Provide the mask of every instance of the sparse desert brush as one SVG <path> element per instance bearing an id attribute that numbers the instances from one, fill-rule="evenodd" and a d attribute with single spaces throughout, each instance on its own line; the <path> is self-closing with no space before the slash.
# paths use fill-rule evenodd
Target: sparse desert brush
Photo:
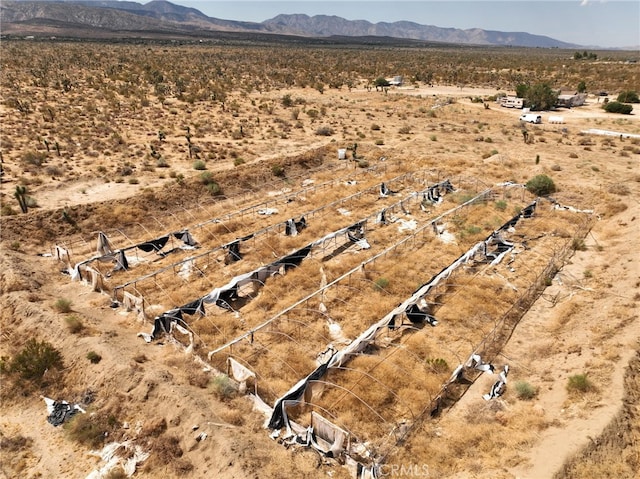
<path id="1" fill-rule="evenodd" d="M 8 373 L 17 375 L 20 379 L 31 381 L 38 385 L 44 386 L 48 383 L 50 378 L 55 378 L 55 373 L 63 370 L 63 358 L 61 353 L 49 343 L 45 341 L 39 341 L 34 338 L 30 338 L 26 343 L 22 350 L 13 357 L 5 368 Z"/>
<path id="2" fill-rule="evenodd" d="M 587 247 L 585 242 L 583 238 L 574 238 L 572 241 L 572 249 L 575 251 L 586 251 Z"/>
<path id="3" fill-rule="evenodd" d="M 78 413 L 69 421 L 64 423 L 63 427 L 67 435 L 70 439 L 91 449 L 100 449 L 107 441 L 111 442 L 117 439 L 119 435 L 120 423 L 115 415 L 107 411 L 99 411 L 95 413 Z"/>
<path id="4" fill-rule="evenodd" d="M 96 364 L 100 362 L 102 358 L 102 356 L 94 351 L 89 351 L 86 356 L 87 358 L 92 364 Z"/>
<path id="5" fill-rule="evenodd" d="M 555 184 L 551 178 L 546 175 L 537 175 L 529 180 L 525 185 L 528 191 L 533 194 L 539 196 L 546 196 L 555 192 L 556 192 L 556 188 Z"/>
<path id="6" fill-rule="evenodd" d="M 210 382 L 210 386 L 213 392 L 219 399 L 227 401 L 233 399 L 237 394 L 237 389 L 234 383 L 228 376 L 224 374 L 220 374 L 212 379 Z"/>
<path id="7" fill-rule="evenodd" d="M 192 365 L 194 366 L 189 367 L 187 373 L 187 379 L 190 385 L 195 386 L 201 388 L 207 388 L 211 380 L 210 374 L 197 367 L 193 367 L 196 365 Z"/>
<path id="8" fill-rule="evenodd" d="M 584 393 L 592 391 L 596 389 L 595 386 L 588 377 L 587 373 L 583 373 L 579 374 L 576 374 L 569 377 L 567 383 L 566 387 L 569 393 Z"/>
<path id="9" fill-rule="evenodd" d="M 628 205 L 621 201 L 611 201 L 606 203 L 603 213 L 604 214 L 610 217 L 625 211 L 628 209 Z"/>
<path id="10" fill-rule="evenodd" d="M 68 313 L 72 312 L 72 304 L 73 304 L 71 300 L 64 298 L 59 298 L 54 304 L 54 309 L 60 313 Z"/>
<path id="11" fill-rule="evenodd" d="M 537 388 L 526 381 L 520 380 L 515 383 L 514 388 L 515 388 L 517 397 L 522 400 L 531 400 L 536 396 L 538 392 Z"/>
<path id="12" fill-rule="evenodd" d="M 163 434 L 152 441 L 151 446 L 151 454 L 143 466 L 143 470 L 151 472 L 167 466 L 171 466 L 171 468 L 177 475 L 181 476 L 187 474 L 193 470 L 193 464 L 183 457 L 184 452 L 180 444 L 180 439 L 174 435 Z"/>
<path id="13" fill-rule="evenodd" d="M 80 333 L 84 329 L 84 325 L 81 320 L 81 319 L 74 315 L 65 317 L 65 322 L 68 328 L 71 333 L 76 334 Z"/>

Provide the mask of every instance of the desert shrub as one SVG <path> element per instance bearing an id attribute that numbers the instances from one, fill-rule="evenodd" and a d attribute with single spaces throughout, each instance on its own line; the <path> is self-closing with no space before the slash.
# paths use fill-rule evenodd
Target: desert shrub
<path id="1" fill-rule="evenodd" d="M 579 374 L 573 375 L 568 378 L 568 382 L 566 388 L 571 393 L 583 393 L 588 392 L 595 389 L 594 385 L 590 380 L 587 375 L 583 373 L 584 374 Z"/>
<path id="2" fill-rule="evenodd" d="M 72 301 L 64 298 L 59 298 L 54 304 L 54 309 L 59 312 L 62 313 L 70 313 L 72 310 Z"/>
<path id="3" fill-rule="evenodd" d="M 160 168 L 168 168 L 169 166 L 168 162 L 162 157 L 156 161 L 156 166 Z"/>
<path id="4" fill-rule="evenodd" d="M 379 146 L 384 145 L 384 140 L 382 139 L 376 139 L 374 143 Z"/>
<path id="5" fill-rule="evenodd" d="M 371 125 L 371 130 L 376 131 L 378 131 L 382 128 L 379 125 L 374 123 L 374 124 Z"/>
<path id="6" fill-rule="evenodd" d="M 61 370 L 63 367 L 63 359 L 61 353 L 49 343 L 45 341 L 38 341 L 34 338 L 30 338 L 27 342 L 23 349 L 11 360 L 8 368 L 9 372 L 17 374 L 23 379 L 37 382 L 41 382 L 46 372 L 54 369 Z"/>
<path id="7" fill-rule="evenodd" d="M 497 209 L 500 211 L 505 211 L 507 207 L 507 202 L 503 200 L 497 200 L 494 205 L 496 209 Z"/>
<path id="8" fill-rule="evenodd" d="M 234 159 L 234 166 L 239 166 L 245 163 L 245 160 L 243 158 L 239 157 L 238 157 Z"/>
<path id="9" fill-rule="evenodd" d="M 640 99 L 637 92 L 633 91 L 623 91 L 621 92 L 620 92 L 617 98 L 617 102 L 624 103 L 640 103 Z"/>
<path id="10" fill-rule="evenodd" d="M 611 113 L 630 114 L 633 109 L 632 106 L 624 103 L 616 102 L 609 102 L 603 106 L 604 110 Z"/>
<path id="11" fill-rule="evenodd" d="M 15 210 L 9 205 L 5 204 L 3 204 L 0 208 L 0 215 L 3 216 L 12 216 L 17 214 Z"/>
<path id="12" fill-rule="evenodd" d="M 87 358 L 92 364 L 96 364 L 100 362 L 102 358 L 102 356 L 94 351 L 89 351 L 86 356 Z"/>
<path id="13" fill-rule="evenodd" d="M 587 248 L 584 239 L 580 238 L 574 238 L 572 242 L 572 249 L 575 251 L 585 251 Z"/>
<path id="14" fill-rule="evenodd" d="M 207 191 L 213 196 L 219 195 L 222 194 L 222 190 L 220 186 L 215 182 L 213 182 L 206 185 L 206 187 Z"/>
<path id="15" fill-rule="evenodd" d="M 6 452 L 19 452 L 32 443 L 32 439 L 21 435 L 16 435 L 18 436 L 10 437 L 0 436 L 0 449 Z"/>
<path id="16" fill-rule="evenodd" d="M 284 177 L 285 175 L 285 171 L 283 166 L 279 165 L 273 165 L 271 169 L 273 175 L 277 177 Z"/>
<path id="17" fill-rule="evenodd" d="M 194 169 L 199 171 L 207 169 L 206 168 L 206 164 L 205 162 L 201 160 L 198 160 L 194 162 L 193 167 Z"/>
<path id="18" fill-rule="evenodd" d="M 209 171 L 204 172 L 200 174 L 200 179 L 203 184 L 207 185 L 214 182 L 213 175 L 213 173 Z"/>
<path id="19" fill-rule="evenodd" d="M 382 290 L 386 289 L 389 284 L 389 280 L 386 278 L 382 277 L 377 279 L 374 283 L 374 288 L 377 290 Z"/>
<path id="20" fill-rule="evenodd" d="M 614 194 L 622 196 L 626 196 L 630 194 L 630 190 L 628 186 L 622 183 L 615 183 L 609 187 L 609 191 Z"/>
<path id="21" fill-rule="evenodd" d="M 430 358 L 425 361 L 428 366 L 436 373 L 442 373 L 446 372 L 450 369 L 446 360 L 442 358 Z"/>
<path id="22" fill-rule="evenodd" d="M 98 449 L 102 446 L 108 437 L 110 442 L 115 439 L 110 435 L 119 428 L 119 422 L 115 416 L 107 413 L 85 414 L 80 413 L 75 415 L 71 420 L 65 423 L 63 427 L 70 439 L 76 442 L 92 449 Z"/>
<path id="23" fill-rule="evenodd" d="M 514 386 L 515 388 L 517 397 L 522 400 L 531 400 L 536 396 L 538 392 L 537 388 L 526 381 L 517 381 Z"/>
<path id="24" fill-rule="evenodd" d="M 330 136 L 334 134 L 334 129 L 328 126 L 323 126 L 316 129 L 315 134 L 319 136 Z"/>
<path id="25" fill-rule="evenodd" d="M 133 177 L 128 180 L 128 183 L 134 185 L 139 184 L 139 179 L 135 177 Z"/>
<path id="26" fill-rule="evenodd" d="M 366 160 L 362 159 L 358 159 L 357 162 L 357 166 L 360 168 L 368 168 L 369 166 L 369 162 Z"/>
<path id="27" fill-rule="evenodd" d="M 23 156 L 22 161 L 29 165 L 37 166 L 41 166 L 46 160 L 46 153 L 42 152 L 32 151 L 27 151 Z"/>
<path id="28" fill-rule="evenodd" d="M 559 165 L 556 164 L 551 167 L 552 172 L 553 171 L 557 171 L 555 172 L 562 171 L 562 167 Z"/>
<path id="29" fill-rule="evenodd" d="M 82 322 L 77 316 L 73 315 L 65 318 L 65 322 L 70 332 L 74 334 L 80 333 L 84 328 L 84 326 Z"/>
<path id="30" fill-rule="evenodd" d="M 215 377 L 211 382 L 211 386 L 215 395 L 222 400 L 231 400 L 237 394 L 237 390 L 231 379 L 227 375 L 222 374 Z"/>
<path id="31" fill-rule="evenodd" d="M 437 136 L 435 135 L 431 135 L 430 138 L 430 140 L 435 142 L 436 140 L 437 142 Z"/>
<path id="32" fill-rule="evenodd" d="M 409 126 L 403 126 L 397 131 L 401 134 L 410 134 L 411 132 L 411 127 Z"/>
<path id="33" fill-rule="evenodd" d="M 546 175 L 537 175 L 529 180 L 525 185 L 528 191 L 533 194 L 539 196 L 545 196 L 553 193 L 556 191 L 556 187 L 552 179 Z"/>

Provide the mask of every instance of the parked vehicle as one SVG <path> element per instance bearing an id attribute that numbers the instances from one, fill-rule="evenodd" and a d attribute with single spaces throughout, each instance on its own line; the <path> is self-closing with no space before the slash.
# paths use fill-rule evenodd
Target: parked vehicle
<path id="1" fill-rule="evenodd" d="M 531 123 L 540 124 L 542 121 L 541 115 L 533 114 L 524 114 L 519 117 L 520 121 Z"/>

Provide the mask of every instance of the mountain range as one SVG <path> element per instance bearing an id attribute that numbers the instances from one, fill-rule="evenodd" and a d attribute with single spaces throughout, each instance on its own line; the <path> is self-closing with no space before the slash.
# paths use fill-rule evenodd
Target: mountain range
<path id="1" fill-rule="evenodd" d="M 213 37 L 216 33 L 229 32 L 247 34 L 254 33 L 315 38 L 379 38 L 441 43 L 556 48 L 574 48 L 579 46 L 543 36 L 520 32 L 503 32 L 478 29 L 465 29 L 445 28 L 406 21 L 373 23 L 363 20 L 349 20 L 335 16 L 320 15 L 310 16 L 302 14 L 280 15 L 260 23 L 226 20 L 210 17 L 195 9 L 174 4 L 164 0 L 153 0 L 144 4 L 131 1 L 99 0 L 7 0 L 0 3 L 0 22 L 3 34 L 124 38 L 135 36 L 194 36 Z"/>

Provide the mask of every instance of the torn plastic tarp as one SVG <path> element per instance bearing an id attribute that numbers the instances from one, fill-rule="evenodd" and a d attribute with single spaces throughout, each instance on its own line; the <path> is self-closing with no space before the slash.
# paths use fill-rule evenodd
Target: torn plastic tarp
<path id="1" fill-rule="evenodd" d="M 46 397 L 42 397 L 46 404 L 48 413 L 47 421 L 54 426 L 58 426 L 61 425 L 79 412 L 85 413 L 87 412 L 77 404 L 71 404 L 66 401 L 57 401 Z"/>

